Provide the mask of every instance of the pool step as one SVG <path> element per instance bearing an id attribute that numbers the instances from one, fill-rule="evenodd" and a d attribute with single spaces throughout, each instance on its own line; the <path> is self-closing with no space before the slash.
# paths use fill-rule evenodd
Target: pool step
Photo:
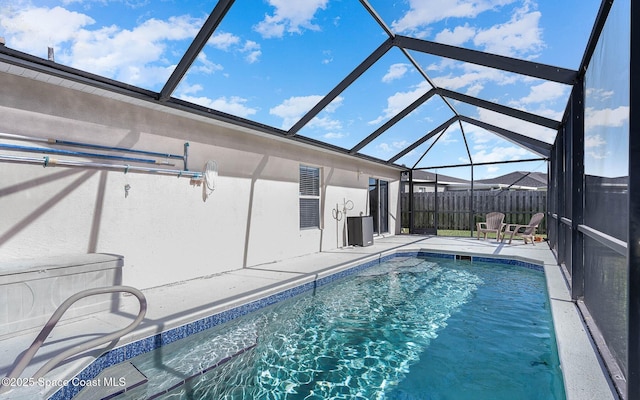
<path id="1" fill-rule="evenodd" d="M 183 379 L 181 379 L 174 383 L 169 387 L 165 388 L 152 390 L 151 388 L 148 389 L 145 398 L 148 400 L 152 400 L 165 395 L 182 386 L 194 379 L 203 375 L 224 364 L 242 354 L 256 347 L 258 343 L 256 343 L 246 348 L 244 348 L 216 362 L 216 363 L 196 372 L 193 374 Z M 149 391 L 152 391 L 156 393 L 150 394 Z"/>
<path id="2" fill-rule="evenodd" d="M 251 350 L 257 346 L 258 334 L 258 327 L 252 322 L 247 324 L 240 322 L 234 326 L 202 332 L 180 340 L 175 341 L 154 351 L 144 353 L 121 364 L 105 370 L 112 377 L 118 380 L 130 369 L 134 369 L 145 379 L 130 385 L 128 377 L 126 390 L 107 392 L 88 387 L 86 392 L 95 392 L 89 397 L 83 397 L 83 399 L 151 400 L 159 397 L 163 397 L 186 384 L 195 382 L 199 377 Z M 120 371 L 115 368 L 125 364 L 125 371 Z"/>
<path id="3" fill-rule="evenodd" d="M 128 361 L 115 365 L 102 371 L 96 378 L 86 382 L 86 386 L 73 399 L 82 400 L 105 400 L 114 398 L 139 387 L 147 383 L 148 381 L 147 377 Z"/>

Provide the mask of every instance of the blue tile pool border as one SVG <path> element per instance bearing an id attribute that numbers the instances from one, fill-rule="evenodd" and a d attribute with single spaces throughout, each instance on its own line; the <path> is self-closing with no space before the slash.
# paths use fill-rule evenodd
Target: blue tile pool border
<path id="1" fill-rule="evenodd" d="M 491 257 L 481 256 L 472 256 L 472 261 L 481 262 L 487 262 L 499 264 L 510 265 L 522 267 L 538 271 L 544 272 L 544 266 L 541 264 L 537 264 L 529 262 L 518 260 L 502 258 Z"/>
<path id="2" fill-rule="evenodd" d="M 487 262 L 522 267 L 538 271 L 544 272 L 543 265 L 525 261 L 505 258 L 470 255 L 464 255 L 413 250 L 409 251 L 398 250 L 391 254 L 383 255 L 379 254 L 375 259 L 369 260 L 307 283 L 284 290 L 261 299 L 255 300 L 209 316 L 127 344 L 104 353 L 80 372 L 64 386 L 49 397 L 50 400 L 70 400 L 79 393 L 82 388 L 78 383 L 93 380 L 104 370 L 138 356 L 192 335 L 214 327 L 265 307 L 313 290 L 317 288 L 358 273 L 366 269 L 397 257 L 439 258 L 453 260 L 462 257 L 466 259 L 470 258 L 472 262 Z"/>

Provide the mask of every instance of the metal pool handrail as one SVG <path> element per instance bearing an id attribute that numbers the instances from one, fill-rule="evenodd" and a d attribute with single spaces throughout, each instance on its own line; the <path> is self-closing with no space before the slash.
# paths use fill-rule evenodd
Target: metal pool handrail
<path id="1" fill-rule="evenodd" d="M 10 382 L 19 377 L 33 358 L 62 316 L 73 303 L 83 298 L 95 295 L 120 292 L 127 292 L 132 294 L 138 299 L 140 306 L 138 314 L 134 321 L 126 327 L 122 329 L 102 337 L 94 339 L 74 347 L 63 352 L 52 358 L 46 363 L 33 375 L 32 379 L 39 379 L 65 359 L 100 345 L 120 338 L 135 329 L 144 318 L 147 310 L 147 304 L 145 296 L 142 292 L 135 288 L 127 286 L 112 286 L 108 287 L 90 289 L 79 292 L 65 300 L 56 310 L 42 329 L 34 341 L 21 358 L 14 368 L 3 381 Z M 10 389 L 10 386 L 5 386 L 0 384 L 0 393 L 3 393 Z"/>

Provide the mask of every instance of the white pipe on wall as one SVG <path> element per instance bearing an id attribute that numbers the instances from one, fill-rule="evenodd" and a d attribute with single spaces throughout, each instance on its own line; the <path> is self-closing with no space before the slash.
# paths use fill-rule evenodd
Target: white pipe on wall
<path id="1" fill-rule="evenodd" d="M 153 174 L 165 175 L 190 178 L 195 179 L 202 179 L 204 175 L 200 172 L 184 171 L 180 170 L 155 168 L 138 166 L 134 166 L 118 164 L 112 164 L 89 162 L 65 160 L 48 157 L 39 158 L 35 157 L 0 155 L 0 162 L 39 165 L 46 167 L 60 166 L 69 167 L 121 171 L 125 173 L 131 172 Z"/>

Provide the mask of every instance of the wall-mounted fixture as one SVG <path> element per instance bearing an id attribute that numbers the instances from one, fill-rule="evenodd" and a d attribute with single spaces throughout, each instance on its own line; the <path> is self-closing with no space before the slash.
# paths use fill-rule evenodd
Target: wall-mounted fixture
<path id="1" fill-rule="evenodd" d="M 216 162 L 212 160 L 208 160 L 205 164 L 203 172 L 203 200 L 205 202 L 215 189 L 217 181 L 218 173 L 218 167 Z"/>

